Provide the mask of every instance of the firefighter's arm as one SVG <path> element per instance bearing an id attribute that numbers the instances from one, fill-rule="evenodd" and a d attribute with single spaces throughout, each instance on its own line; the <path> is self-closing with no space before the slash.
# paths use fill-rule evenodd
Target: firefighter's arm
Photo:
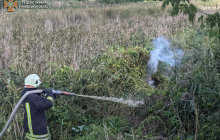
<path id="1" fill-rule="evenodd" d="M 37 97 L 35 101 L 35 105 L 38 110 L 46 110 L 52 107 L 53 105 L 54 96 L 52 92 L 52 89 L 48 88 L 44 90 L 46 95 L 46 98 L 41 97 Z"/>
<path id="2" fill-rule="evenodd" d="M 41 96 L 37 97 L 36 97 L 34 101 L 35 106 L 37 110 L 46 110 L 52 107 L 53 105 L 53 100 L 48 98 L 49 96 L 47 98 L 39 97 Z"/>

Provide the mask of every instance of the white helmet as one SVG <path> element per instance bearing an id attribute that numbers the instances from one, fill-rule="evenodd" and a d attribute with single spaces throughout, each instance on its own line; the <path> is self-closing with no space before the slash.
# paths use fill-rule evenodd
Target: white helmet
<path id="1" fill-rule="evenodd" d="M 42 82 L 40 78 L 37 74 L 32 74 L 28 76 L 25 78 L 25 88 L 35 88 L 39 87 L 39 86 Z"/>

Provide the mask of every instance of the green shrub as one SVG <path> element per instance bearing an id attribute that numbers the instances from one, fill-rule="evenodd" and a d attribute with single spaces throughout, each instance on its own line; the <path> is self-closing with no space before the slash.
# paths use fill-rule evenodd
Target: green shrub
<path id="1" fill-rule="evenodd" d="M 109 117 L 102 120 L 97 120 L 95 123 L 88 126 L 83 133 L 82 136 L 79 136 L 75 139 L 80 140 L 84 140 L 88 139 L 93 140 L 99 140 L 106 139 L 108 137 L 109 139 L 113 139 L 116 138 L 119 133 L 127 132 L 128 134 L 130 131 L 130 130 L 128 126 L 129 122 L 127 120 L 120 117 Z"/>

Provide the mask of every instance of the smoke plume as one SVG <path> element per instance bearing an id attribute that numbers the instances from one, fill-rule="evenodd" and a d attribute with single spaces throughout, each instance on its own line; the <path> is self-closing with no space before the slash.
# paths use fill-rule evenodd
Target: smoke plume
<path id="1" fill-rule="evenodd" d="M 151 55 L 149 61 L 147 65 L 148 71 L 147 76 L 148 80 L 148 84 L 152 86 L 154 86 L 154 82 L 151 78 L 151 75 L 156 72 L 157 72 L 158 65 L 159 61 L 163 62 L 171 66 L 172 67 L 181 63 L 181 60 L 184 54 L 182 50 L 181 49 L 177 49 L 173 51 L 170 48 L 170 42 L 163 36 L 159 36 L 159 37 L 154 39 L 152 43 L 152 44 L 154 47 L 154 48 L 150 53 Z"/>

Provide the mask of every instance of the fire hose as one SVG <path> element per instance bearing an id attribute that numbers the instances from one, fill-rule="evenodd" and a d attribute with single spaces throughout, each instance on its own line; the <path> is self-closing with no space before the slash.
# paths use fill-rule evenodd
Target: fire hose
<path id="1" fill-rule="evenodd" d="M 4 128 L 0 134 L 0 139 L 2 136 L 5 132 L 9 126 L 16 112 L 26 97 L 31 94 L 42 93 L 45 91 L 43 90 L 31 90 L 33 91 L 28 91 L 24 94 L 15 107 L 11 115 Z M 76 95 L 75 93 L 71 93 L 58 90 L 52 90 L 53 94 L 61 95 L 76 96 Z"/>

